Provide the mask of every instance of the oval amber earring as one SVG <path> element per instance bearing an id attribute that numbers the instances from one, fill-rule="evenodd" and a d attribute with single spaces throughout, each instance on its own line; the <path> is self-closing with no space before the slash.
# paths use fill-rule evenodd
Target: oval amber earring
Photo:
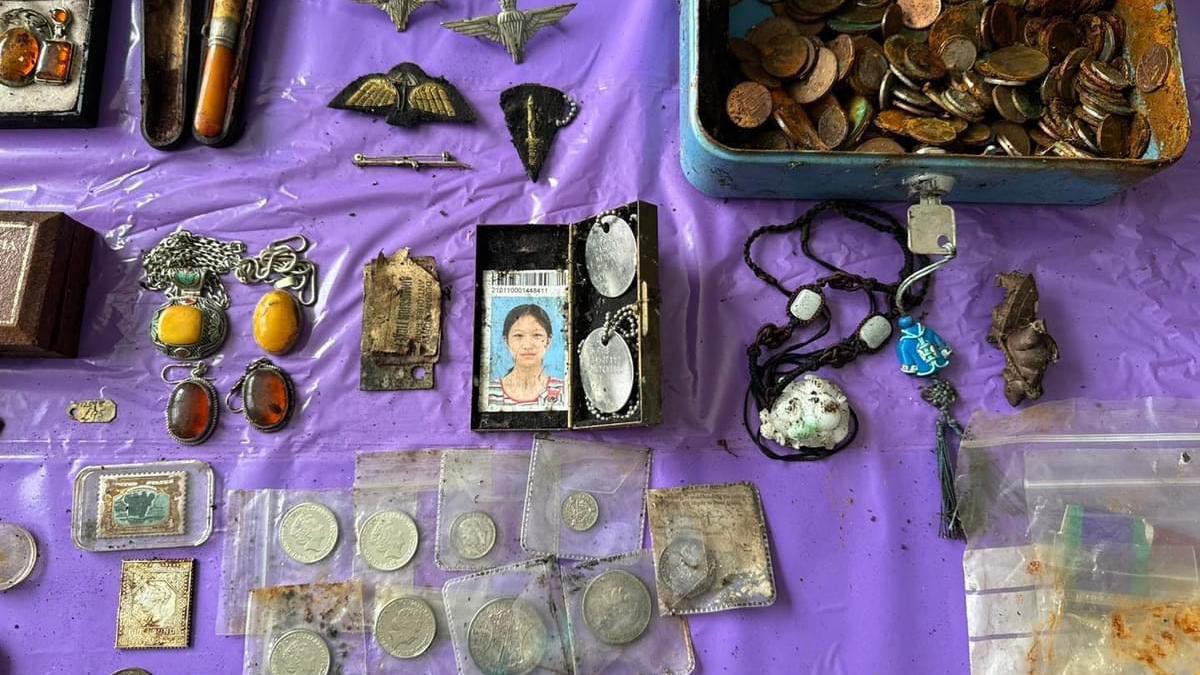
<path id="1" fill-rule="evenodd" d="M 170 393 L 165 411 L 166 427 L 169 434 L 181 444 L 190 445 L 200 444 L 207 440 L 215 429 L 219 414 L 216 388 L 204 376 L 208 367 L 203 361 L 194 363 L 169 364 L 163 368 L 161 375 L 163 381 L 175 385 Z M 174 368 L 191 368 L 190 378 L 176 381 L 168 379 L 168 372 Z"/>

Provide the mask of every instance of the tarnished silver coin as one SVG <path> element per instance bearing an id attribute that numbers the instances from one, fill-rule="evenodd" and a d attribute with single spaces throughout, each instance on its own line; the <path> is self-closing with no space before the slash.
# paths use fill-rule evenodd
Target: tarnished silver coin
<path id="1" fill-rule="evenodd" d="M 415 658 L 425 653 L 433 643 L 437 630 L 436 619 L 432 608 L 421 598 L 414 596 L 403 596 L 392 600 L 382 607 L 376 619 L 374 632 L 376 640 L 384 651 L 396 658 L 405 659 Z"/>
<path id="2" fill-rule="evenodd" d="M 294 629 L 284 633 L 274 641 L 268 659 L 268 668 L 270 675 L 328 675 L 331 664 L 331 656 L 328 646 L 323 638 L 315 632 L 304 629 Z"/>
<path id="3" fill-rule="evenodd" d="M 29 576 L 35 566 L 38 554 L 36 542 L 31 533 L 23 527 L 10 523 L 0 523 L 0 592 L 9 589 L 19 584 Z"/>
<path id="4" fill-rule="evenodd" d="M 585 243 L 585 259 L 588 275 L 597 292 L 606 297 L 615 298 L 625 293 L 636 276 L 638 256 L 636 239 L 629 224 L 623 219 L 614 215 L 606 215 L 590 228 Z"/>
<path id="5" fill-rule="evenodd" d="M 591 632 L 602 642 L 612 645 L 628 644 L 641 636 L 646 629 L 651 618 L 651 598 L 647 588 L 639 578 L 624 570 L 614 569 L 602 573 L 591 581 L 585 590 L 582 603 L 584 621 Z"/>
<path id="6" fill-rule="evenodd" d="M 535 608 L 517 597 L 502 597 L 489 602 L 479 609 L 470 623 L 467 640 L 468 653 L 476 666 L 486 675 L 525 675 L 537 668 L 541 661 L 548 641 L 548 632 L 545 624 Z"/>
<path id="7" fill-rule="evenodd" d="M 624 338 L 615 333 L 606 336 L 603 328 L 592 331 L 586 338 L 580 348 L 579 367 L 584 394 L 593 407 L 600 412 L 610 414 L 619 411 L 626 405 L 633 390 L 634 380 L 634 364 L 632 355 Z"/>
<path id="8" fill-rule="evenodd" d="M 413 519 L 403 512 L 395 511 L 381 511 L 370 516 L 361 525 L 358 532 L 358 541 L 359 553 L 370 567 L 383 571 L 394 571 L 403 567 L 411 561 L 417 549 L 419 540 L 418 529 Z"/>
<path id="9" fill-rule="evenodd" d="M 482 558 L 490 552 L 495 544 L 497 531 L 495 523 L 489 515 L 480 511 L 474 511 L 461 514 L 454 521 L 451 526 L 449 535 L 453 546 L 458 555 L 465 560 L 474 560 Z"/>
<path id="10" fill-rule="evenodd" d="M 702 539 L 698 537 L 687 536 L 674 538 L 664 549 L 659 558 L 657 576 L 674 601 L 689 598 L 707 588 L 711 571 L 707 549 Z"/>
<path id="11" fill-rule="evenodd" d="M 339 527 L 335 514 L 327 507 L 317 502 L 303 502 L 293 507 L 286 512 L 281 522 L 279 535 L 280 545 L 291 558 L 302 564 L 314 564 L 326 558 L 335 549 L 339 535 Z"/>
<path id="12" fill-rule="evenodd" d="M 564 500 L 561 506 L 561 513 L 564 524 L 573 531 L 582 532 L 589 530 L 597 523 L 599 514 L 599 505 L 594 496 L 589 493 L 580 491 L 572 491 Z"/>

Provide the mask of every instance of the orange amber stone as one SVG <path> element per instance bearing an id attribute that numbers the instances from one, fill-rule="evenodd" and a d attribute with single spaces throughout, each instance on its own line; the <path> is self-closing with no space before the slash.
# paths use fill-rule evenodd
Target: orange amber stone
<path id="1" fill-rule="evenodd" d="M 63 84 L 67 82 L 70 76 L 74 46 L 68 42 L 57 41 L 46 43 L 44 51 L 40 60 L 36 77 L 37 81 L 52 84 Z"/>
<path id="2" fill-rule="evenodd" d="M 281 372 L 272 368 L 258 368 L 253 370 L 246 376 L 242 388 L 244 413 L 248 421 L 258 429 L 266 431 L 273 431 L 283 426 L 287 422 L 292 406 L 292 389 Z"/>
<path id="3" fill-rule="evenodd" d="M 10 86 L 20 86 L 28 83 L 37 66 L 41 52 L 41 43 L 31 31 L 23 27 L 13 27 L 0 38 L 0 81 Z"/>
<path id="4" fill-rule="evenodd" d="M 186 444 L 200 443 L 208 437 L 215 425 L 216 402 L 212 394 L 208 389 L 194 381 L 185 381 L 180 383 L 173 389 L 169 398 L 166 414 L 168 431 L 179 441 Z"/>

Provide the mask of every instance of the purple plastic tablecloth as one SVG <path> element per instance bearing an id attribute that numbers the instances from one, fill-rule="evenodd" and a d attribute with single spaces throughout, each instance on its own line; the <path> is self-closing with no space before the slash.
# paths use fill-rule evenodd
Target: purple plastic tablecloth
<path id="1" fill-rule="evenodd" d="M 638 197 L 659 204 L 665 418 L 661 427 L 578 435 L 651 446 L 654 486 L 750 480 L 761 488 L 775 564 L 779 600 L 770 608 L 726 612 L 692 619 L 699 673 L 963 673 L 968 671 L 961 570 L 962 543 L 938 540 L 932 413 L 886 352 L 830 374 L 848 390 L 864 427 L 852 447 L 824 463 L 784 466 L 761 457 L 740 428 L 746 346 L 763 322 L 782 320 L 785 299 L 758 282 L 740 260 L 743 239 L 755 226 L 792 220 L 808 203 L 715 201 L 697 192 L 683 179 L 678 162 L 677 6 L 672 2 L 586 0 L 558 27 L 533 39 L 525 65 L 515 66 L 500 48 L 441 30 L 438 22 L 496 10 L 491 0 L 451 1 L 419 10 L 407 34 L 398 36 L 380 11 L 347 0 L 262 2 L 246 107 L 247 133 L 235 147 L 162 153 L 149 149 L 139 135 L 140 38 L 127 2 L 114 7 L 100 126 L 93 130 L 0 132 L 0 208 L 63 210 L 105 235 L 95 255 L 79 360 L 0 361 L 0 519 L 27 525 L 41 544 L 41 558 L 30 581 L 0 596 L 0 674 L 105 673 L 135 665 L 160 674 L 241 672 L 243 640 L 214 635 L 223 521 L 207 544 L 197 549 L 99 554 L 77 551 L 70 539 L 71 479 L 81 465 L 191 457 L 213 462 L 222 488 L 349 486 L 357 451 L 491 444 L 503 448 L 529 447 L 529 434 L 479 435 L 469 431 L 474 226 L 479 223 L 567 223 Z M 985 343 L 997 273 L 1018 268 L 1038 274 L 1044 315 L 1063 352 L 1047 383 L 1047 399 L 1195 395 L 1199 352 L 1200 150 L 1194 145 L 1178 165 L 1106 204 L 1089 208 L 959 207 L 960 259 L 940 274 L 925 311 L 957 351 L 952 377 L 961 391 L 960 420 L 975 409 L 1004 410 L 1000 354 Z M 241 419 L 228 413 L 207 445 L 185 450 L 168 440 L 161 418 L 169 387 L 158 379 L 165 360 L 147 343 L 146 324 L 162 297 L 139 289 L 139 255 L 180 225 L 196 232 L 246 241 L 252 253 L 273 238 L 299 232 L 313 240 L 322 283 L 311 331 L 295 354 L 276 360 L 294 376 L 303 407 L 287 430 L 274 436 L 249 432 Z M 404 246 L 437 258 L 451 293 L 436 392 L 367 394 L 358 390 L 362 266 L 374 255 Z M 198 558 L 193 647 L 185 650 L 120 652 L 113 648 L 120 559 L 154 556 Z M 399 130 L 377 119 L 324 107 L 350 79 L 408 60 L 456 83 L 480 113 L 476 125 Z M 539 185 L 524 179 L 496 102 L 501 89 L 529 80 L 560 87 L 582 101 L 580 118 L 561 133 Z M 853 227 L 826 226 L 817 247 L 853 269 L 891 276 L 900 265 L 893 245 Z M 249 334 L 249 316 L 261 290 L 229 281 L 231 336 L 212 365 L 222 393 L 259 352 Z M 359 170 L 348 161 L 353 153 L 425 153 L 447 150 L 476 166 L 474 171 Z M 794 243 L 775 242 L 760 253 L 792 285 L 817 276 Z M 114 398 L 121 408 L 113 424 L 80 426 L 65 416 L 69 400 Z M 1179 2 L 1186 73 L 1199 74 L 1200 10 Z M 858 298 L 847 298 L 838 311 L 840 335 L 852 330 L 865 310 Z"/>

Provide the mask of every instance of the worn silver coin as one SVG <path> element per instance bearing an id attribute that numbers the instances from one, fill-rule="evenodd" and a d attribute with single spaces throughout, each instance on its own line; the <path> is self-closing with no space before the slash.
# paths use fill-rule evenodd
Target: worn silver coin
<path id="1" fill-rule="evenodd" d="M 623 645 L 634 641 L 644 633 L 651 619 L 651 598 L 647 588 L 639 578 L 624 570 L 614 569 L 602 573 L 591 581 L 585 590 L 582 603 L 584 621 L 590 631 L 602 642 L 612 645 Z"/>
<path id="2" fill-rule="evenodd" d="M 476 560 L 484 557 L 491 551 L 495 544 L 497 532 L 495 521 L 487 514 L 480 511 L 474 511 L 461 514 L 453 522 L 450 529 L 450 539 L 455 550 L 460 557 L 466 560 Z"/>
<path id="3" fill-rule="evenodd" d="M 274 641 L 268 659 L 268 668 L 270 675 L 328 675 L 331 664 L 331 656 L 328 646 L 323 638 L 315 632 L 304 629 L 294 629 L 286 632 Z"/>
<path id="4" fill-rule="evenodd" d="M 326 558 L 335 549 L 339 535 L 339 527 L 335 514 L 327 507 L 317 502 L 303 502 L 293 507 L 286 512 L 281 522 L 279 536 L 280 544 L 287 555 L 297 562 L 304 564 L 314 564 Z"/>
<path id="5" fill-rule="evenodd" d="M 593 331 L 586 337 L 580 349 L 579 365 L 582 384 L 586 398 L 599 412 L 609 414 L 619 411 L 626 405 L 633 390 L 634 380 L 634 364 L 632 355 L 624 338 L 615 333 L 605 336 L 605 330 L 601 328 Z"/>
<path id="6" fill-rule="evenodd" d="M 374 632 L 376 640 L 384 651 L 396 658 L 407 659 L 419 657 L 427 651 L 435 639 L 437 630 L 436 619 L 432 608 L 421 598 L 414 596 L 404 596 L 393 599 L 382 607 L 376 619 Z"/>
<path id="7" fill-rule="evenodd" d="M 616 215 L 606 215 L 590 228 L 585 243 L 585 259 L 588 275 L 595 289 L 603 296 L 613 298 L 621 296 L 628 290 L 636 275 L 638 256 L 636 239 L 628 222 Z"/>
<path id="8" fill-rule="evenodd" d="M 707 588 L 711 571 L 707 549 L 702 539 L 698 537 L 687 536 L 675 538 L 669 542 L 659 557 L 657 574 L 660 581 L 675 601 L 685 599 L 697 594 Z"/>
<path id="9" fill-rule="evenodd" d="M 359 528 L 358 535 L 359 553 L 370 567 L 382 571 L 395 571 L 407 565 L 412 559 L 418 547 L 419 538 L 416 523 L 407 514 L 397 511 L 380 511 L 368 517 Z"/>
<path id="10" fill-rule="evenodd" d="M 38 554 L 36 542 L 31 533 L 23 527 L 10 523 L 0 523 L 0 592 L 12 588 L 24 581 L 31 573 L 36 563 Z"/>
<path id="11" fill-rule="evenodd" d="M 468 629 L 467 644 L 469 654 L 476 667 L 486 675 L 525 675 L 537 668 L 541 661 L 548 641 L 548 632 L 545 624 L 535 608 L 528 603 L 516 597 L 502 597 L 491 601 L 481 607 L 473 618 Z"/>
<path id="12" fill-rule="evenodd" d="M 599 515 L 599 505 L 594 496 L 589 493 L 580 491 L 574 491 L 569 493 L 562 503 L 561 508 L 563 523 L 570 529 L 577 532 L 583 532 L 591 529 L 597 523 Z"/>

